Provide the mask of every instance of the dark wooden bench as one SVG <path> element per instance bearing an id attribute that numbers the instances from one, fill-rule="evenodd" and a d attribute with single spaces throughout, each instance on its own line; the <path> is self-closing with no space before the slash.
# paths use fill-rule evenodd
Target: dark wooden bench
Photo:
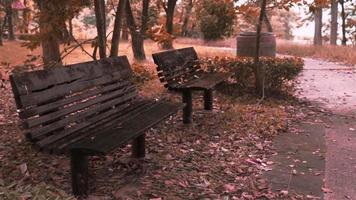
<path id="1" fill-rule="evenodd" d="M 52 154 L 65 154 L 70 155 L 71 162 L 72 190 L 75 195 L 85 195 L 88 191 L 88 156 L 99 155 L 104 155 L 133 140 L 133 157 L 145 157 L 145 131 L 183 108 L 183 104 L 179 104 L 145 99 L 139 96 L 135 87 L 131 80 L 133 74 L 126 56 L 104 59 L 103 60 L 77 64 L 64 67 L 56 67 L 44 70 L 12 74 L 10 78 L 16 103 L 26 136 L 33 146 L 39 150 Z"/>
<path id="2" fill-rule="evenodd" d="M 153 59 L 157 67 L 158 75 L 164 86 L 170 90 L 181 92 L 183 101 L 186 105 L 183 110 L 183 123 L 191 123 L 192 105 L 192 91 L 196 90 L 200 90 L 204 91 L 204 108 L 207 110 L 213 110 L 213 90 L 215 86 L 232 76 L 232 73 L 222 73 L 218 72 L 214 73 L 208 73 L 203 71 L 200 67 L 197 54 L 193 47 L 186 48 L 166 51 L 153 54 Z"/>

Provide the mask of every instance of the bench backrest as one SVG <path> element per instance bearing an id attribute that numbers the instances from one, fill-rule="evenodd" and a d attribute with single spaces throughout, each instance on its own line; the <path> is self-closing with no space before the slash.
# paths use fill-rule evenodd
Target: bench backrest
<path id="1" fill-rule="evenodd" d="M 100 124 L 110 120 L 118 115 L 119 111 L 124 111 L 133 100 L 137 98 L 137 91 L 131 80 L 132 76 L 132 71 L 128 59 L 124 56 L 109 58 L 98 61 L 89 62 L 71 65 L 64 67 L 58 67 L 42 70 L 22 73 L 12 74 L 10 78 L 19 115 L 22 120 L 26 135 L 35 145 L 41 149 L 53 149 L 53 145 L 66 145 L 85 136 L 87 132 Z"/>
<path id="2" fill-rule="evenodd" d="M 201 70 L 198 61 L 198 57 L 196 52 L 193 47 L 188 47 L 190 48 L 186 48 L 166 51 L 158 53 L 152 55 L 154 61 L 157 66 L 158 75 L 161 81 L 166 87 L 171 88 L 175 88 L 184 83 L 190 80 L 195 78 L 194 75 L 200 74 Z"/>

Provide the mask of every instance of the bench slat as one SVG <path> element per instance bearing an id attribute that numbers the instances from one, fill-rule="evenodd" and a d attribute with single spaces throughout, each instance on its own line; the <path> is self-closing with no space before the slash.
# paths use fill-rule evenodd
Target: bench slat
<path id="1" fill-rule="evenodd" d="M 136 97 L 136 94 L 129 94 L 127 95 L 126 95 L 121 98 L 117 98 L 112 101 L 107 102 L 98 105 L 90 109 L 84 110 L 86 111 L 76 113 L 73 115 L 64 118 L 49 124 L 37 127 L 38 128 L 31 129 L 29 133 L 31 139 L 35 139 L 42 136 L 47 134 L 52 131 L 62 128 L 71 123 L 77 122 L 84 119 L 96 114 L 108 108 L 107 104 L 108 105 L 114 105 L 113 101 L 116 101 L 115 106 L 122 106 L 119 104 L 123 104 L 127 101 L 130 100 L 135 97 Z M 133 85 L 132 88 L 130 89 L 133 89 Z M 77 103 L 76 105 L 73 106 L 77 106 Z"/>
<path id="2" fill-rule="evenodd" d="M 84 102 L 80 102 L 69 107 L 44 115 L 40 116 L 36 118 L 32 118 L 25 120 L 24 121 L 24 127 L 27 128 L 31 128 L 38 125 L 49 122 L 53 120 L 58 119 L 67 115 L 71 114 L 99 103 L 113 99 L 117 101 L 117 98 L 123 98 L 126 96 L 124 95 L 131 96 L 137 96 L 137 94 L 134 86 L 130 86 L 132 87 L 128 87 L 121 89 L 117 90 L 113 92 L 101 95 L 97 97 Z M 109 103 L 106 103 L 101 106 L 104 106 L 109 107 L 113 104 Z"/>
<path id="3" fill-rule="evenodd" d="M 89 62 L 71 65 L 69 65 L 66 67 L 55 67 L 48 69 L 35 71 L 31 72 L 19 73 L 15 75 L 12 75 L 13 82 L 19 95 L 25 95 L 30 94 L 37 91 L 46 89 L 56 85 L 64 84 L 72 82 L 80 79 L 93 78 L 100 77 L 106 74 L 110 74 L 114 72 L 120 71 L 123 73 L 123 77 L 125 77 L 131 73 L 131 69 L 126 67 L 130 65 L 129 64 L 127 59 L 124 55 L 119 57 L 115 57 L 93 62 Z M 100 64 L 100 68 L 96 67 Z"/>
<path id="4" fill-rule="evenodd" d="M 84 92 L 81 94 L 73 96 L 68 98 L 62 99 L 58 101 L 43 105 L 34 107 L 24 110 L 22 110 L 19 114 L 21 118 L 21 119 L 25 119 L 35 115 L 46 113 L 50 111 L 65 105 L 84 99 L 103 93 L 109 92 L 109 91 L 113 90 L 130 85 L 131 83 L 128 81 L 124 81 L 122 82 L 114 83 L 114 84 L 103 87 L 95 88 L 97 89 L 89 90 L 88 92 Z"/>
<path id="5" fill-rule="evenodd" d="M 94 130 L 89 130 L 85 133 L 83 128 L 90 126 L 91 129 L 97 126 L 101 127 L 100 128 L 100 133 L 107 127 L 115 124 L 119 125 L 119 116 L 122 116 L 123 111 L 126 113 L 143 106 L 148 104 L 149 102 L 145 101 L 145 102 L 128 105 L 109 110 L 101 115 L 95 116 L 82 122 L 76 126 L 72 127 L 52 136 L 47 137 L 40 141 L 34 145 L 40 149 L 46 148 L 48 152 L 56 148 L 57 152 L 58 152 L 61 140 L 67 141 L 68 145 L 70 141 L 67 137 L 71 135 L 74 139 L 77 137 L 81 138 L 81 134 L 90 135 L 96 132 L 92 131 Z M 112 120 L 108 122 L 107 120 Z M 62 147 L 62 149 L 64 148 L 66 147 Z M 100 121 L 105 120 L 102 122 Z"/>
<path id="6" fill-rule="evenodd" d="M 70 147 L 71 149 L 80 150 L 84 152 L 98 154 L 105 154 L 111 151 L 120 144 L 121 145 L 125 144 L 130 140 L 140 135 L 145 131 L 158 123 L 172 114 L 176 112 L 183 107 L 183 104 L 175 104 L 164 102 L 158 102 L 149 109 L 134 118 L 123 123 L 120 128 L 105 131 L 101 133 L 97 137 L 86 138 L 74 144 Z"/>
<path id="7" fill-rule="evenodd" d="M 119 125 L 120 124 L 119 120 L 121 120 L 125 116 L 119 117 L 118 118 L 119 113 L 114 113 L 107 118 L 103 118 L 91 124 L 91 125 L 81 129 L 78 134 L 72 134 L 63 139 L 60 140 L 53 144 L 46 147 L 46 148 L 51 149 L 51 152 L 57 154 L 65 153 L 68 149 L 67 148 L 69 145 L 82 139 L 89 136 L 94 133 L 100 132 L 109 128 L 115 125 Z M 139 101 L 135 103 L 134 103 L 130 106 L 127 107 L 125 113 L 126 111 L 139 110 L 146 105 L 150 102 L 144 101 Z"/>
<path id="8" fill-rule="evenodd" d="M 119 80 L 120 80 L 122 75 L 121 72 L 112 72 L 112 75 L 109 75 L 100 77 L 93 79 L 80 79 L 70 83 L 58 85 L 48 89 L 42 91 L 36 92 L 30 93 L 32 94 L 20 96 L 20 100 L 24 108 L 25 107 L 35 105 L 40 105 L 44 103 L 52 103 L 54 98 L 55 99 L 62 98 L 69 94 L 79 92 L 84 90 L 89 89 L 94 86 L 105 84 Z"/>

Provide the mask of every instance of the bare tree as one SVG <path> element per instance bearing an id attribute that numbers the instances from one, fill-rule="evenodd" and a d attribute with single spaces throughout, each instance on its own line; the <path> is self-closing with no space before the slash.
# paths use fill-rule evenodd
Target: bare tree
<path id="1" fill-rule="evenodd" d="M 183 20 L 182 30 L 181 35 L 184 36 L 188 36 L 188 29 L 189 19 L 191 16 L 192 11 L 194 3 L 193 0 L 186 0 L 185 10 Z"/>
<path id="2" fill-rule="evenodd" d="M 338 0 L 331 0 L 331 21 L 330 38 L 330 44 L 332 45 L 336 45 L 337 43 L 337 39 L 338 21 Z"/>
<path id="3" fill-rule="evenodd" d="M 346 34 L 346 18 L 345 7 L 344 3 L 345 5 L 345 0 L 339 0 L 339 2 L 341 6 L 341 11 L 342 27 L 342 45 L 346 46 L 347 41 Z"/>
<path id="4" fill-rule="evenodd" d="M 262 0 L 261 3 L 260 7 L 261 9 L 259 19 L 257 26 L 256 41 L 256 51 L 254 59 L 255 71 L 255 79 L 256 89 L 259 94 L 264 98 L 264 90 L 265 74 L 265 70 L 263 66 L 264 65 L 261 65 L 259 57 L 260 57 L 260 42 L 261 34 L 263 19 L 265 18 L 266 6 L 266 1 L 268 0 Z"/>
<path id="5" fill-rule="evenodd" d="M 131 6 L 129 0 L 126 4 L 125 13 L 126 22 L 131 34 L 132 48 L 135 59 L 140 60 L 144 60 L 146 59 L 143 42 L 144 40 L 143 35 L 142 35 L 140 30 L 137 27 L 132 11 Z M 146 26 L 144 23 L 148 23 L 147 22 L 143 22 L 143 23 L 143 26 Z M 145 12 L 147 11 L 143 11 L 143 13 Z M 146 1 L 148 0 L 143 0 Z"/>
<path id="6" fill-rule="evenodd" d="M 105 9 L 105 0 L 94 0 L 94 5 L 96 20 L 97 34 L 98 41 L 97 39 L 97 44 L 99 48 L 99 55 L 101 59 L 106 58 L 106 28 Z"/>
<path id="7" fill-rule="evenodd" d="M 314 45 L 322 45 L 322 7 L 316 7 L 314 11 L 315 30 L 314 33 Z"/>
<path id="8" fill-rule="evenodd" d="M 120 0 L 116 11 L 114 26 L 113 34 L 112 39 L 112 43 L 111 48 L 110 57 L 116 56 L 118 55 L 119 47 L 119 43 L 121 30 L 122 24 L 122 20 L 126 5 L 126 1 L 128 0 Z"/>

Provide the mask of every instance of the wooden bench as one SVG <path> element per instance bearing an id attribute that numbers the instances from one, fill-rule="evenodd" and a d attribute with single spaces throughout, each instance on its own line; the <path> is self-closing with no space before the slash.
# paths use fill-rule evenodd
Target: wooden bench
<path id="1" fill-rule="evenodd" d="M 183 110 L 183 123 L 191 123 L 192 105 L 192 91 L 196 90 L 200 90 L 204 91 L 204 108 L 207 110 L 212 110 L 213 106 L 213 90 L 215 86 L 232 76 L 232 73 L 222 73 L 218 72 L 214 73 L 208 73 L 203 71 L 200 67 L 197 54 L 193 47 L 171 50 L 153 54 L 153 59 L 157 67 L 158 75 L 164 86 L 170 90 L 181 92 L 183 101 L 186 105 Z"/>
<path id="2" fill-rule="evenodd" d="M 75 195 L 85 195 L 88 191 L 88 156 L 97 155 L 104 155 L 133 140 L 133 157 L 145 157 L 145 131 L 183 108 L 183 104 L 175 104 L 161 101 L 149 100 L 139 97 L 136 88 L 131 80 L 132 76 L 130 65 L 126 56 L 103 59 L 103 60 L 77 64 L 64 67 L 57 67 L 36 71 L 12 74 L 10 78 L 17 107 L 27 138 L 38 150 L 53 154 L 65 154 L 70 155 L 71 162 L 72 190 Z"/>

